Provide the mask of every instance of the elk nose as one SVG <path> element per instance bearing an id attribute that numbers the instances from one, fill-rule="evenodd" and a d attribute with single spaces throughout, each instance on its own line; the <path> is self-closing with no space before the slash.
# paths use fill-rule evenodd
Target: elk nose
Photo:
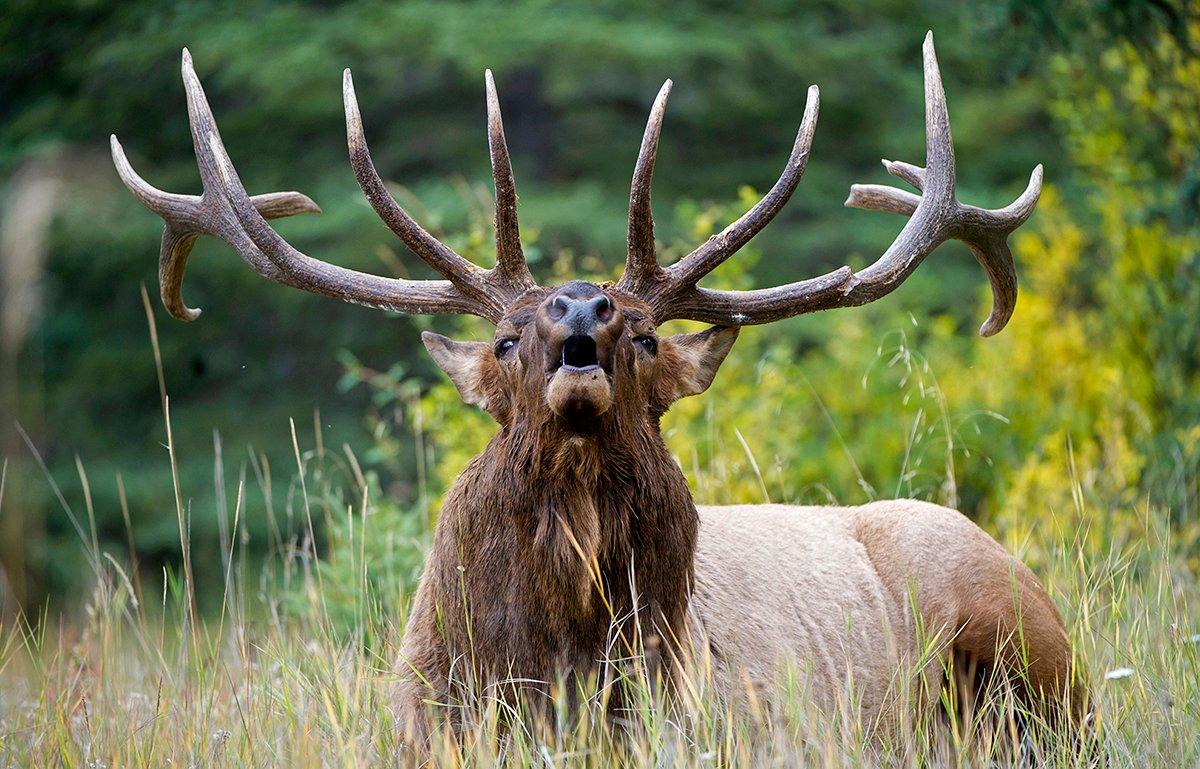
<path id="1" fill-rule="evenodd" d="M 613 306 L 611 300 L 603 294 L 589 297 L 577 298 L 563 294 L 555 298 L 548 309 L 551 320 L 567 327 L 572 334 L 592 334 L 599 325 L 606 323 L 613 318 Z"/>

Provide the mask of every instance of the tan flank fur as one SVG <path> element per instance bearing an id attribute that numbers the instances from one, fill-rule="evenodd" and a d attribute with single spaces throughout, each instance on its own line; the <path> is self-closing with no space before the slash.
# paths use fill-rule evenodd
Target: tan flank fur
<path id="1" fill-rule="evenodd" d="M 407 247 L 443 277 L 437 281 L 385 278 L 331 265 L 298 252 L 266 223 L 271 218 L 319 209 L 305 196 L 292 192 L 249 196 L 230 161 L 186 49 L 182 70 L 203 194 L 198 197 L 161 192 L 137 176 L 114 137 L 113 156 L 120 176 L 140 201 L 166 221 L 160 260 L 161 294 L 169 313 L 185 321 L 199 316 L 181 298 L 184 267 L 197 235 L 210 234 L 228 243 L 251 268 L 271 280 L 343 300 L 409 314 L 475 314 L 497 326 L 490 342 L 458 342 L 427 332 L 424 344 L 467 402 L 491 413 L 500 429 L 448 491 L 402 643 L 397 724 L 417 747 L 437 722 L 455 726 L 460 709 L 447 707 L 488 693 L 504 697 L 519 689 L 533 703 L 557 680 L 585 681 L 598 674 L 618 639 L 638 639 L 651 673 L 671 682 L 684 659 L 707 658 L 729 705 L 771 700 L 771 688 L 785 664 L 799 670 L 816 703 L 832 710 L 853 703 L 868 724 L 894 725 L 911 690 L 940 685 L 944 661 L 963 656 L 1013 682 L 1027 703 L 1061 715 L 1081 715 L 1085 704 L 1060 616 L 1032 573 L 959 512 L 908 499 L 847 508 L 770 505 L 696 508 L 679 466 L 660 436 L 659 420 L 675 400 L 706 391 L 742 327 L 877 300 L 898 287 L 938 245 L 955 238 L 970 247 L 992 284 L 994 302 L 982 335 L 1001 331 L 1016 306 L 1016 280 L 1007 238 L 1033 211 L 1042 185 L 1039 165 L 1021 197 L 1004 209 L 987 210 L 960 203 L 955 196 L 954 154 L 945 99 L 930 34 L 924 44 L 926 167 L 885 160 L 886 169 L 920 194 L 877 185 L 855 185 L 846 204 L 909 217 L 894 243 L 873 263 L 857 272 L 848 267 L 788 285 L 751 291 L 712 291 L 697 283 L 763 229 L 793 194 L 808 161 L 820 101 L 813 85 L 794 146 L 780 180 L 746 214 L 669 267 L 658 264 L 649 188 L 671 81 L 655 100 L 635 168 L 629 208 L 629 251 L 620 283 L 536 286 L 523 256 L 516 214 L 516 195 L 493 79 L 487 72 L 488 136 L 496 188 L 496 266 L 478 268 L 421 228 L 392 198 L 371 161 L 348 69 L 343 79 L 351 164 L 369 202 Z M 659 336 L 658 326 L 674 318 L 713 324 L 699 333 Z M 940 653 L 921 658 L 931 639 Z"/>

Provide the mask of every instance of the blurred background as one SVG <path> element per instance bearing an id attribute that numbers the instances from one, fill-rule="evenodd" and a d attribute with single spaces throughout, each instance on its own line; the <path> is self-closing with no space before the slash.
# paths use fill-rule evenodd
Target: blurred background
<path id="1" fill-rule="evenodd" d="M 955 504 L 978 519 L 1009 514 L 1039 527 L 1073 507 L 1072 484 L 1113 517 L 1148 498 L 1195 518 L 1200 437 L 1200 59 L 1200 11 L 1186 0 L 1075 0 L 681 3 L 395 2 L 8 0 L 0 12 L 0 496 L 0 595 L 6 608 L 71 607 L 83 582 L 81 536 L 152 583 L 173 579 L 186 528 L 198 585 L 218 584 L 232 515 L 251 555 L 303 539 L 296 484 L 311 472 L 329 505 L 312 532 L 319 552 L 338 548 L 341 510 L 367 488 L 383 526 L 411 540 L 399 571 L 412 573 L 441 490 L 493 428 L 458 402 L 419 346 L 421 328 L 485 336 L 490 330 L 471 322 L 394 317 L 287 289 L 257 277 L 225 246 L 202 239 L 192 257 L 183 297 L 205 314 L 193 324 L 170 320 L 157 297 L 158 221 L 120 185 L 108 156 L 108 134 L 117 133 L 139 173 L 162 190 L 199 193 L 178 62 L 188 45 L 233 158 L 251 193 L 296 189 L 313 197 L 325 213 L 278 222 L 282 234 L 314 257 L 387 275 L 428 276 L 365 205 L 346 160 L 340 71 L 352 68 L 375 163 L 409 212 L 460 252 L 490 266 L 490 186 L 482 70 L 494 69 L 519 189 L 521 222 L 537 278 L 610 277 L 623 261 L 628 184 L 649 105 L 664 78 L 675 79 L 655 179 L 655 210 L 665 261 L 680 255 L 737 216 L 776 180 L 792 144 L 809 83 L 821 85 L 822 107 L 810 168 L 788 209 L 713 280 L 739 286 L 775 284 L 874 259 L 900 230 L 900 219 L 841 207 L 851 182 L 885 182 L 879 157 L 923 162 L 921 39 L 933 28 L 950 104 L 962 201 L 1005 206 L 1044 162 L 1048 185 L 1038 212 L 1015 240 L 1022 293 L 1012 325 L 993 341 L 974 336 L 990 302 L 982 271 L 957 243 L 938 250 L 898 292 L 867 309 L 804 317 L 745 333 L 709 395 L 679 405 L 665 431 L 701 501 L 857 502 L 903 494 Z M 142 285 L 148 290 L 170 405 L 172 465 Z"/>

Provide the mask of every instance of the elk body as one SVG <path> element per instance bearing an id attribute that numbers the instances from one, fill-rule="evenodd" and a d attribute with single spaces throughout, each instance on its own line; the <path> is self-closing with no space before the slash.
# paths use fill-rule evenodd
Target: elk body
<path id="1" fill-rule="evenodd" d="M 514 681 L 538 691 L 561 676 L 594 674 L 618 637 L 638 637 L 652 669 L 670 670 L 697 647 L 711 658 L 723 696 L 734 702 L 756 687 L 766 691 L 785 662 L 804 668 L 815 700 L 832 708 L 844 700 L 851 680 L 864 718 L 882 724 L 896 717 L 897 671 L 918 662 L 922 635 L 943 638 L 941 652 L 918 673 L 938 675 L 947 656 L 962 653 L 1003 674 L 1021 677 L 1024 692 L 1064 712 L 1082 708 L 1085 693 L 1075 684 L 1067 635 L 1052 603 L 1031 572 L 959 512 L 906 499 L 845 508 L 768 505 L 698 508 L 659 431 L 659 420 L 675 400 L 707 390 L 742 326 L 875 301 L 900 285 L 935 247 L 952 238 L 968 244 L 990 280 L 995 301 L 982 335 L 998 333 L 1013 313 L 1017 285 L 1006 237 L 1031 215 L 1040 192 L 1042 171 L 1035 168 L 1027 190 L 1004 210 L 982 210 L 955 200 L 954 150 L 931 34 L 924 43 L 927 167 L 885 161 L 886 169 L 922 194 L 873 185 L 853 186 L 847 205 L 909 216 L 895 242 L 873 263 L 770 289 L 719 292 L 696 284 L 758 233 L 791 197 L 805 168 L 816 125 L 819 92 L 813 86 L 787 167 L 768 194 L 742 217 L 670 267 L 657 263 L 649 187 L 670 84 L 668 80 L 654 103 L 635 169 L 629 211 L 629 248 L 624 275 L 616 285 L 575 282 L 553 287 L 536 286 L 523 257 L 516 214 L 516 195 L 492 76 L 487 74 L 488 135 L 496 190 L 496 266 L 485 270 L 470 263 L 422 229 L 391 197 L 371 162 L 348 69 L 343 92 L 352 166 L 368 200 L 389 228 L 444 280 L 407 280 L 378 277 L 320 262 L 294 249 L 266 223 L 270 218 L 319 209 L 294 191 L 249 197 L 231 164 L 186 50 L 182 71 L 203 192 L 199 198 L 158 191 L 135 174 L 114 136 L 113 159 L 129 190 L 166 221 L 160 260 L 161 295 L 169 313 L 186 321 L 200 314 L 181 300 L 182 275 L 192 244 L 200 233 L 222 238 L 256 271 L 271 280 L 347 301 L 404 313 L 475 314 L 497 326 L 491 342 L 458 342 L 427 331 L 424 344 L 467 402 L 491 413 L 500 429 L 447 494 L 402 645 L 400 722 L 417 736 L 428 727 L 425 703 L 446 703 Z M 656 329 L 671 318 L 713 323 L 703 332 L 660 337 Z"/>

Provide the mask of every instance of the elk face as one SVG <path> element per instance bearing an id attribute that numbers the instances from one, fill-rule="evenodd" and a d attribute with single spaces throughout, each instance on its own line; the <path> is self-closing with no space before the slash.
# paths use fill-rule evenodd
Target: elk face
<path id="1" fill-rule="evenodd" d="M 534 291 L 517 302 L 498 323 L 493 343 L 457 342 L 427 331 L 422 337 L 433 358 L 450 377 L 466 402 L 483 407 L 502 424 L 527 417 L 540 423 L 552 421 L 575 433 L 593 433 L 607 424 L 639 420 L 653 425 L 676 399 L 705 391 L 737 337 L 737 327 L 713 327 L 705 332 L 659 337 L 648 305 L 615 287 L 577 281 L 554 288 Z"/>

